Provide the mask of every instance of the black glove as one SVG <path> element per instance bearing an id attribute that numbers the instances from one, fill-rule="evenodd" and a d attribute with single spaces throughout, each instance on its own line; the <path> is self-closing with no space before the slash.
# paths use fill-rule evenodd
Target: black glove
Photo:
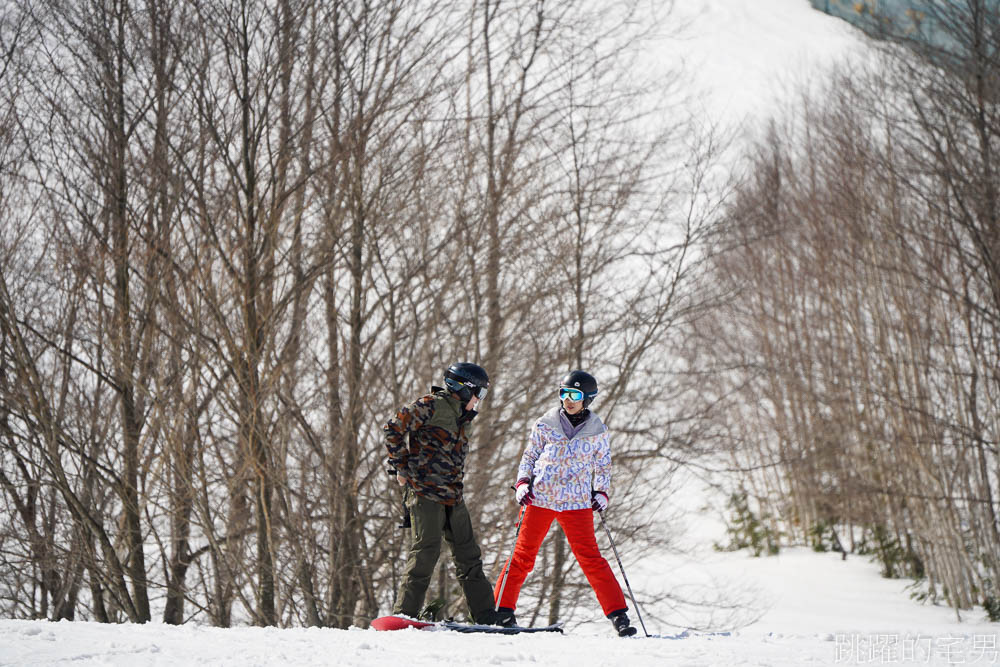
<path id="1" fill-rule="evenodd" d="M 602 491 L 592 491 L 592 509 L 599 512 L 603 512 L 607 508 L 609 501 L 607 494 Z"/>

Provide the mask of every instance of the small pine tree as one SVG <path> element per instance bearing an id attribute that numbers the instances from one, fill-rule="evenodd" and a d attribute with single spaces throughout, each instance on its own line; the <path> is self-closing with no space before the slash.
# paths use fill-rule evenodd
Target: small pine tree
<path id="1" fill-rule="evenodd" d="M 813 551 L 822 553 L 830 551 L 830 545 L 827 540 L 826 536 L 829 527 L 827 523 L 823 521 L 819 521 L 810 527 L 808 533 L 810 543 Z"/>
<path id="2" fill-rule="evenodd" d="M 731 518 L 727 523 L 727 534 L 730 542 L 726 545 L 715 544 L 715 549 L 719 551 L 735 551 L 748 548 L 756 558 L 763 554 L 772 555 L 779 553 L 779 536 L 764 523 L 768 516 L 758 517 L 750 508 L 747 493 L 743 490 L 731 494 L 728 503 Z"/>
<path id="3" fill-rule="evenodd" d="M 992 595 L 986 595 L 982 603 L 988 617 L 991 622 L 1000 622 L 1000 599 Z"/>
<path id="4" fill-rule="evenodd" d="M 867 530 L 858 550 L 860 554 L 873 556 L 876 561 L 880 563 L 883 577 L 892 579 L 908 577 L 920 580 L 925 576 L 924 564 L 919 557 L 908 544 L 904 546 L 897 538 L 890 534 L 889 530 L 884 525 L 876 525 Z"/>

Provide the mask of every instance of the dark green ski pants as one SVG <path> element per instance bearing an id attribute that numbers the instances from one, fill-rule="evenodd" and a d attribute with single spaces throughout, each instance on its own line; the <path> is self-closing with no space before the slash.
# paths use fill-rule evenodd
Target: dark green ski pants
<path id="1" fill-rule="evenodd" d="M 453 506 L 447 506 L 416 494 L 410 489 L 406 489 L 405 503 L 410 512 L 411 528 L 411 544 L 402 583 L 392 612 L 416 618 L 421 610 L 428 587 L 441 550 L 442 536 L 451 549 L 457 576 L 473 618 L 477 622 L 488 622 L 492 617 L 494 602 L 492 587 L 484 574 L 480 549 L 475 538 L 468 510 L 462 501 Z"/>

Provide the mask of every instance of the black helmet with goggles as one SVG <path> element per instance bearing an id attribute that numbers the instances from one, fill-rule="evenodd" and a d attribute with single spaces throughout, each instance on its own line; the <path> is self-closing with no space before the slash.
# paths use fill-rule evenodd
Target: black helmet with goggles
<path id="1" fill-rule="evenodd" d="M 560 400 L 568 399 L 575 402 L 583 400 L 583 408 L 587 408 L 598 393 L 598 386 L 597 381 L 593 376 L 586 372 L 581 370 L 575 370 L 566 375 L 561 382 L 559 388 L 559 394 Z"/>
<path id="2" fill-rule="evenodd" d="M 446 388 L 457 394 L 463 403 L 475 396 L 482 400 L 486 397 L 490 383 L 488 375 L 484 369 L 476 364 L 468 362 L 458 362 L 450 365 L 446 370 L 444 375 Z"/>

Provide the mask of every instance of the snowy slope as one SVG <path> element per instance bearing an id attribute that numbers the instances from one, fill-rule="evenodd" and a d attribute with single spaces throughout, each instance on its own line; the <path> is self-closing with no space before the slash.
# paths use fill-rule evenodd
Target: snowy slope
<path id="1" fill-rule="evenodd" d="M 777 99 L 787 98 L 793 88 L 820 75 L 826 67 L 844 63 L 866 49 L 860 33 L 844 21 L 814 10 L 807 0 L 703 0 L 694 2 L 675 1 L 666 32 L 670 33 L 670 25 L 683 26 L 681 34 L 669 35 L 651 54 L 653 66 L 668 70 L 681 65 L 688 76 L 695 108 L 704 114 L 705 119 L 721 123 L 727 127 L 749 122 L 775 108 Z"/>
<path id="2" fill-rule="evenodd" d="M 770 604 L 759 621 L 729 636 L 694 636 L 682 639 L 620 639 L 612 635 L 607 620 L 562 635 L 495 636 L 409 630 L 397 632 L 361 630 L 170 627 L 157 624 L 112 626 L 91 623 L 0 621 L 0 665 L 240 665 L 313 665 L 439 667 L 450 664 L 465 665 L 533 664 L 546 666 L 626 665 L 630 667 L 673 665 L 762 665 L 785 666 L 852 664 L 997 664 L 998 627 L 974 619 L 960 624 L 949 609 L 917 605 L 904 594 L 905 582 L 880 579 L 876 566 L 854 557 L 843 563 L 838 556 L 798 550 L 773 558 L 754 559 L 742 554 L 702 554 L 702 562 L 689 568 L 757 589 L 761 605 Z M 650 633 L 675 633 L 648 618 L 669 613 L 666 609 L 645 609 Z M 642 569 L 629 575 L 638 590 L 652 583 Z"/>
<path id="3" fill-rule="evenodd" d="M 723 554 L 713 552 L 711 542 L 720 538 L 720 524 L 699 514 L 699 492 L 693 491 L 690 499 L 692 552 L 682 556 L 666 554 L 654 561 L 633 564 L 622 550 L 630 581 L 645 605 L 641 610 L 650 634 L 675 634 L 687 626 L 740 628 L 728 636 L 695 636 L 682 639 L 618 639 L 594 606 L 593 619 L 570 628 L 566 635 L 482 636 L 412 631 L 388 633 L 360 630 L 169 627 L 154 623 L 143 626 L 0 621 L 0 665 L 143 665 L 405 665 L 409 667 L 439 667 L 450 664 L 605 665 L 649 666 L 688 665 L 981 664 L 1000 664 L 998 626 L 985 623 L 977 610 L 960 623 L 947 608 L 919 605 L 909 599 L 905 582 L 881 579 L 876 566 L 859 558 L 792 550 L 774 558 L 754 559 L 743 553 Z M 776 98 L 823 67 L 864 49 L 858 34 L 844 22 L 812 10 L 807 0 L 697 0 L 676 3 L 676 20 L 690 22 L 683 35 L 667 39 L 649 56 L 653 65 L 668 69 L 683 62 L 697 87 L 696 102 L 705 118 L 731 127 L 775 107 Z M 661 595 L 718 601 L 719 607 L 691 608 Z"/>

